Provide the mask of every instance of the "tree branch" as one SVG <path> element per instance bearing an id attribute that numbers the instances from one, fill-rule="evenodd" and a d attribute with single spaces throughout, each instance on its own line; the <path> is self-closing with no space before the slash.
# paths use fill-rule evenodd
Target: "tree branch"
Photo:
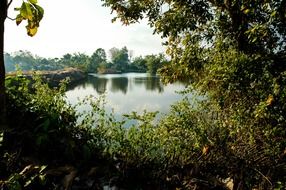
<path id="1" fill-rule="evenodd" d="M 8 16 L 7 17 L 7 18 L 13 21 L 17 20 L 15 19 L 17 18 L 12 18 Z"/>
<path id="2" fill-rule="evenodd" d="M 8 4 L 7 5 L 7 9 L 8 9 L 13 1 L 14 0 L 10 0 Z"/>

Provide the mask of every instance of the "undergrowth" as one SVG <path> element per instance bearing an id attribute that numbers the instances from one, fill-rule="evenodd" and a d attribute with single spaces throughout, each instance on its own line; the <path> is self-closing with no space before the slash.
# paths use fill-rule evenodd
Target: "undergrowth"
<path id="1" fill-rule="evenodd" d="M 20 76 L 6 78 L 9 129 L 1 133 L 0 144 L 1 157 L 0 168 L 0 189 L 54 189 L 67 188 L 100 189 L 107 184 L 129 189 L 207 189 L 216 188 L 227 189 L 225 181 L 230 181 L 233 185 L 244 184 L 243 188 L 250 189 L 256 188 L 263 189 L 282 189 L 285 184 L 285 153 L 275 154 L 271 148 L 255 141 L 244 142 L 245 136 L 240 135 L 256 136 L 262 134 L 251 134 L 251 131 L 232 131 L 233 129 L 226 125 L 218 111 L 218 107 L 207 99 L 190 100 L 186 98 L 172 106 L 170 112 L 158 122 L 153 122 L 157 112 L 145 112 L 141 115 L 134 112 L 125 116 L 121 121 L 116 120 L 113 114 L 107 113 L 104 109 L 104 99 L 100 98 L 88 97 L 77 105 L 72 106 L 67 103 L 64 95 L 66 82 L 64 82 L 57 88 L 51 88 L 38 77 L 34 78 L 32 82 Z M 82 104 L 88 104 L 92 109 L 83 113 L 78 113 L 76 108 Z M 129 120 L 136 120 L 137 122 L 128 128 L 123 125 Z M 78 118 L 82 118 L 79 122 Z"/>

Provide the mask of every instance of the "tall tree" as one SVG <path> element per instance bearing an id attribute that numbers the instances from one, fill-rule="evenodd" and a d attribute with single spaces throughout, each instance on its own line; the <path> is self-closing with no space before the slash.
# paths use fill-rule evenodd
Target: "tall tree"
<path id="1" fill-rule="evenodd" d="M 11 4 L 13 0 L 7 1 L 9 0 L 1 0 L 0 3 L 0 129 L 3 129 L 5 126 L 6 114 L 5 91 L 5 75 L 4 54 L 4 27 L 7 16 L 8 9 Z M 30 36 L 34 36 L 37 32 L 38 27 L 41 20 L 43 18 L 44 10 L 37 4 L 37 0 L 30 0 L 26 1 L 23 1 L 21 7 L 17 8 L 14 9 L 19 12 L 15 20 L 16 20 L 16 24 L 19 25 L 23 20 L 27 20 L 27 24 L 26 28 L 27 30 L 27 34 Z"/>
<path id="2" fill-rule="evenodd" d="M 141 56 L 137 57 L 135 57 L 130 64 L 130 69 L 131 71 L 135 71 L 146 72 L 147 70 L 147 63 L 146 59 Z"/>
<path id="3" fill-rule="evenodd" d="M 106 57 L 106 53 L 104 49 L 100 48 L 98 48 L 92 55 L 90 58 L 90 63 L 88 67 L 88 72 L 97 72 L 97 70 L 101 64 L 106 64 L 107 62 Z"/>
<path id="4" fill-rule="evenodd" d="M 14 58 L 14 62 L 19 66 L 21 70 L 25 71 L 30 70 L 36 70 L 36 64 L 38 61 L 32 53 L 28 51 L 24 51 L 20 50 L 21 51 L 16 52 Z"/>
<path id="5" fill-rule="evenodd" d="M 163 54 L 158 54 L 160 55 L 147 55 L 145 59 L 146 59 L 146 63 L 148 70 L 149 73 L 152 74 L 156 74 L 159 69 L 163 67 L 163 66 L 167 64 L 167 61 Z"/>
<path id="6" fill-rule="evenodd" d="M 129 63 L 130 63 L 128 52 L 128 51 L 127 47 L 124 47 L 121 49 L 114 48 L 110 49 L 111 59 L 113 65 L 116 70 L 121 71 L 126 71 Z"/>

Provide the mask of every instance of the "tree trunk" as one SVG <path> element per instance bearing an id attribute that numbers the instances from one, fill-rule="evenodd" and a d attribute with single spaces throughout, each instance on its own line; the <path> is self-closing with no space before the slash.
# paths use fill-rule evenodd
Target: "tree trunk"
<path id="1" fill-rule="evenodd" d="M 254 50 L 249 47 L 250 44 L 248 42 L 247 37 L 245 34 L 248 28 L 248 22 L 245 16 L 242 12 L 240 6 L 241 8 L 240 2 L 233 3 L 233 2 L 229 0 L 227 5 L 226 6 L 228 10 L 230 18 L 231 18 L 232 26 L 232 31 L 234 35 L 234 39 L 236 40 L 238 48 L 238 50 L 246 53 L 251 52 Z"/>
<path id="2" fill-rule="evenodd" d="M 0 131 L 3 131 L 6 127 L 6 108 L 5 81 L 5 74 L 4 55 L 4 28 L 5 20 L 7 16 L 7 0 L 0 0 Z"/>

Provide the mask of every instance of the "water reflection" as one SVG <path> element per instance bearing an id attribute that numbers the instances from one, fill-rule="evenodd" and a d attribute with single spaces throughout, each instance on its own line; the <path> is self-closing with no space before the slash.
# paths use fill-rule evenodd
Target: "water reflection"
<path id="1" fill-rule="evenodd" d="M 85 89 L 90 86 L 91 86 L 96 90 L 97 94 L 102 94 L 109 90 L 110 91 L 114 93 L 120 92 L 124 94 L 125 94 L 129 91 L 128 90 L 132 91 L 134 89 L 134 85 L 136 87 L 140 86 L 144 86 L 146 91 L 156 91 L 160 93 L 164 92 L 164 86 L 161 82 L 158 76 L 149 76 L 146 74 L 135 74 L 140 76 L 133 77 L 133 75 L 129 76 L 127 73 L 124 77 L 124 75 L 100 75 L 92 74 L 88 76 L 88 78 L 84 81 L 80 81 L 69 86 L 68 90 L 73 90 L 80 85 L 83 89 Z"/>
<path id="2" fill-rule="evenodd" d="M 121 115 L 119 114 L 129 113 L 132 111 L 136 111 L 141 113 L 145 110 L 152 111 L 159 111 L 163 113 L 167 113 L 171 104 L 182 98 L 183 97 L 175 92 L 180 91 L 184 89 L 185 85 L 182 83 L 178 83 L 166 85 L 163 85 L 160 81 L 159 77 L 154 76 L 150 76 L 146 74 L 129 73 L 127 74 L 113 74 L 101 75 L 91 74 L 85 81 L 80 81 L 72 86 L 71 85 L 66 93 L 67 98 L 70 103 L 74 104 L 78 102 L 78 98 L 82 99 L 87 96 L 91 95 L 98 96 L 102 94 L 106 94 L 106 100 L 107 102 L 106 109 L 110 110 L 114 110 L 116 114 Z"/>
<path id="3" fill-rule="evenodd" d="M 91 85 L 96 90 L 98 94 L 102 94 L 106 91 L 106 87 L 108 82 L 108 79 L 103 78 L 89 77 L 88 78 L 88 79 L 86 83 L 87 84 Z"/>
<path id="4" fill-rule="evenodd" d="M 111 86 L 110 88 L 111 92 L 117 92 L 121 91 L 122 93 L 126 94 L 128 89 L 128 85 L 129 81 L 127 77 L 117 77 L 109 79 L 111 80 Z"/>
<path id="5" fill-rule="evenodd" d="M 164 91 L 164 87 L 159 78 L 160 77 L 153 76 L 149 76 L 151 77 L 140 77 L 142 78 L 138 77 L 134 78 L 134 82 L 137 86 L 138 85 L 144 84 L 145 85 L 145 89 L 148 91 L 159 91 L 157 92 L 162 93 Z"/>

